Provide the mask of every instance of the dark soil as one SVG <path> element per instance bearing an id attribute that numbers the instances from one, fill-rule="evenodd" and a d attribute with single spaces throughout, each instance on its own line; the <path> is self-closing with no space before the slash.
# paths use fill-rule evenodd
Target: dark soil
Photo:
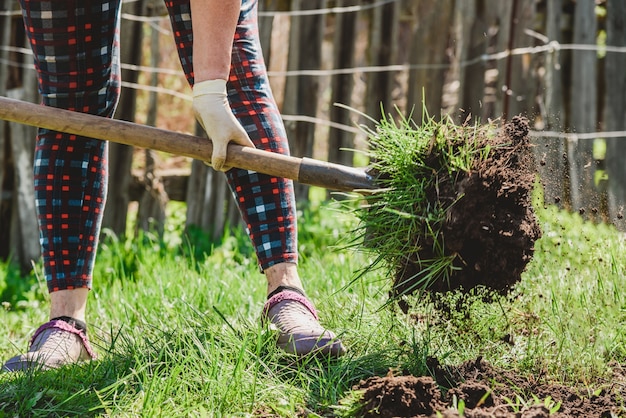
<path id="1" fill-rule="evenodd" d="M 399 376 L 373 377 L 362 381 L 353 389 L 363 391 L 362 404 L 358 417 L 453 417 L 482 418 L 492 417 L 541 418 L 545 417 L 560 418 L 570 417 L 607 418 L 625 416 L 626 412 L 623 396 L 626 389 L 626 377 L 618 366 L 615 370 L 615 378 L 599 390 L 565 386 L 518 375 L 504 370 L 497 370 L 480 358 L 454 367 L 442 367 L 435 358 L 430 360 L 431 376 Z M 461 402 L 464 406 L 463 416 L 458 414 L 458 407 Z"/>
<path id="2" fill-rule="evenodd" d="M 431 192 L 431 201 L 440 200 L 445 208 L 454 202 L 447 211 L 447 217 L 442 228 L 445 254 L 455 256 L 455 269 L 448 280 L 438 280 L 426 290 L 435 293 L 456 290 L 468 291 L 480 286 L 504 294 L 521 279 L 521 274 L 532 257 L 535 241 L 542 235 L 530 200 L 536 177 L 535 165 L 528 135 L 529 129 L 527 119 L 515 116 L 495 137 L 475 138 L 491 147 L 488 158 L 478 162 L 471 172 L 458 174 L 456 178 L 441 179 Z M 433 258 L 432 248 L 424 244 L 421 250 L 397 269 L 392 295 L 411 294 L 410 289 L 421 288 L 414 283 L 420 278 L 420 260 L 429 260 Z M 424 237 L 415 237 L 418 243 Z"/>

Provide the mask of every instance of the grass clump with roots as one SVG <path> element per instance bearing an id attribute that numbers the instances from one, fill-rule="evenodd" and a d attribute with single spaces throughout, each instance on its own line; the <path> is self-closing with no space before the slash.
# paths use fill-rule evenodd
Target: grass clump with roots
<path id="1" fill-rule="evenodd" d="M 364 197 L 365 203 L 356 206 L 355 213 L 359 221 L 354 245 L 374 255 L 371 264 L 364 269 L 363 273 L 383 267 L 396 277 L 393 294 L 397 296 L 430 289 L 435 285 L 446 287 L 454 272 L 463 268 L 464 263 L 458 252 L 447 249 L 445 226 L 450 216 L 450 209 L 465 197 L 461 183 L 487 161 L 494 146 L 492 140 L 497 131 L 495 123 L 483 124 L 455 124 L 448 116 L 439 121 L 432 117 L 424 116 L 423 121 L 419 126 L 411 117 L 400 117 L 397 121 L 388 116 L 375 123 L 375 127 L 367 130 L 370 147 L 366 154 L 370 159 L 371 174 L 375 177 L 379 188 Z"/>

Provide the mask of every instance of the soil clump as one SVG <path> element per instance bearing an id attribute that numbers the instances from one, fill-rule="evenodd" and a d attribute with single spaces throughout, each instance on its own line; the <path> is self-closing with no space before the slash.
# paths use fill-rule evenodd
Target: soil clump
<path id="1" fill-rule="evenodd" d="M 429 192 L 429 201 L 448 208 L 441 230 L 441 240 L 446 256 L 454 257 L 454 267 L 449 276 L 434 282 L 425 290 L 434 293 L 446 292 L 452 290 L 468 291 L 481 286 L 505 295 L 518 280 L 533 255 L 535 241 L 542 235 L 532 205 L 532 192 L 536 179 L 535 163 L 528 134 L 529 128 L 527 119 L 519 116 L 513 118 L 494 136 L 476 136 L 477 149 L 489 149 L 487 158 L 479 159 L 469 173 L 458 173 L 456 178 L 440 178 Z M 415 283 L 422 278 L 423 260 L 432 260 L 435 256 L 432 245 L 424 245 L 424 237 L 415 237 L 415 246 L 419 246 L 420 250 L 406 259 L 397 269 L 391 295 L 406 295 L 421 287 Z"/>

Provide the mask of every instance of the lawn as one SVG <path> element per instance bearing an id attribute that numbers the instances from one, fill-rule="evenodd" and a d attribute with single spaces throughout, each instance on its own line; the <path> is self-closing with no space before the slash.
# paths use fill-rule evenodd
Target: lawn
<path id="1" fill-rule="evenodd" d="M 87 314 L 91 338 L 100 356 L 98 361 L 53 371 L 0 375 L 0 416 L 169 416 L 359 416 L 359 393 L 350 390 L 366 378 L 391 374 L 421 376 L 430 374 L 433 357 L 442 365 L 457 365 L 480 357 L 495 368 L 525 377 L 579 388 L 582 396 L 592 397 L 609 390 L 625 393 L 626 379 L 614 380 L 617 365 L 626 365 L 625 237 L 608 225 L 595 225 L 550 206 L 537 211 L 544 236 L 537 242 L 535 255 L 515 290 L 506 297 L 485 301 L 484 292 L 462 297 L 454 293 L 435 303 L 414 295 L 407 300 L 410 310 L 406 315 L 393 304 L 385 306 L 391 280 L 382 269 L 359 274 L 371 261 L 366 254 L 344 248 L 357 221 L 338 204 L 325 202 L 300 214 L 300 269 L 308 294 L 319 310 L 323 324 L 341 335 L 349 353 L 338 361 L 319 358 L 296 359 L 274 348 L 275 335 L 260 324 L 259 318 L 265 294 L 265 282 L 258 270 L 248 238 L 239 230 L 217 243 L 210 243 L 196 231 L 189 240 L 181 237 L 184 207 L 171 203 L 164 239 L 146 234 L 134 240 L 121 240 L 108 234 L 101 243 Z M 36 273 L 23 278 L 11 265 L 0 265 L 0 292 L 3 308 L 0 320 L 6 336 L 0 340 L 0 357 L 3 361 L 25 349 L 32 331 L 48 318 L 45 287 Z M 558 403 L 542 394 L 520 389 L 510 400 L 511 411 L 535 403 L 558 407 Z M 616 416 L 626 415 L 624 399 L 616 399 Z M 462 402 L 455 406 L 462 416 Z"/>

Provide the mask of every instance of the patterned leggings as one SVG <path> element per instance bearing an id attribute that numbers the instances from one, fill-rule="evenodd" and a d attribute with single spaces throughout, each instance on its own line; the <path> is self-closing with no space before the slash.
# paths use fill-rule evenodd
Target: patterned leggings
<path id="1" fill-rule="evenodd" d="M 93 266 L 106 196 L 108 172 L 108 142 L 42 129 L 38 133 L 34 163 L 35 193 L 45 275 L 50 292 L 91 286 Z M 112 117 L 120 94 L 119 31 L 121 0 L 20 0 L 25 26 L 34 55 L 34 60 L 44 105 Z M 283 124 L 269 86 L 258 37 L 256 0 L 242 0 L 242 6 L 233 44 L 231 71 L 228 82 L 228 95 L 233 112 L 258 148 L 285 154 L 290 153 Z M 297 238 L 295 204 L 292 181 L 238 169 L 231 169 L 226 175 L 255 248 L 260 267 L 264 269 L 281 262 L 297 262 Z M 189 0 L 166 0 L 181 63 L 189 84 L 193 85 L 191 16 Z"/>

